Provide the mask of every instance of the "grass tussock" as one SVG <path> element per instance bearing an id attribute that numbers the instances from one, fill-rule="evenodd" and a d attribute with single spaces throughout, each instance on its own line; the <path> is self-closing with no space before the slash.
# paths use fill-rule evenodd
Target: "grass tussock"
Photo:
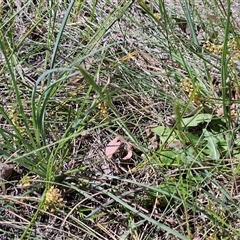
<path id="1" fill-rule="evenodd" d="M 13 1 L 0 1 L 0 181 L 0 239 L 207 239 L 240 239 L 239 187 L 239 101 L 240 97 L 239 78 L 239 62 L 240 54 L 238 5 L 233 1 L 177 1 L 73 1 L 56 2 L 32 1 L 23 2 Z"/>

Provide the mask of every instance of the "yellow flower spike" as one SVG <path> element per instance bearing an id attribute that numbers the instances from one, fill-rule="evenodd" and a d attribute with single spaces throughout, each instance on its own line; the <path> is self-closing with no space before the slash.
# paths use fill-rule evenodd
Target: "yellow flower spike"
<path id="1" fill-rule="evenodd" d="M 209 51 L 213 53 L 214 51 L 214 49 L 212 45 L 209 49 Z"/>
<path id="2" fill-rule="evenodd" d="M 16 126 L 18 125 L 18 123 L 17 119 L 13 118 L 12 121 L 13 125 Z"/>
<path id="3" fill-rule="evenodd" d="M 236 55 L 235 55 L 237 59 L 240 59 L 240 53 L 236 53 Z"/>
<path id="4" fill-rule="evenodd" d="M 206 44 L 206 46 L 210 46 L 211 44 L 207 39 Z"/>
<path id="5" fill-rule="evenodd" d="M 26 188 L 30 186 L 31 185 L 30 181 L 31 183 L 31 177 L 27 176 L 24 176 L 19 182 L 21 187 Z"/>
<path id="6" fill-rule="evenodd" d="M 158 21 L 161 20 L 161 17 L 159 13 L 154 13 L 155 20 L 156 18 Z"/>
<path id="7" fill-rule="evenodd" d="M 55 186 L 51 186 L 49 190 L 46 192 L 45 205 L 45 209 L 50 211 L 53 212 L 59 207 L 64 207 L 63 198 L 61 198 L 61 194 L 59 189 L 54 187 Z"/>
<path id="8" fill-rule="evenodd" d="M 107 115 L 108 111 L 108 107 L 106 103 L 107 102 L 102 102 L 98 104 L 98 108 L 100 111 L 103 117 L 106 118 L 108 117 L 108 113 Z"/>

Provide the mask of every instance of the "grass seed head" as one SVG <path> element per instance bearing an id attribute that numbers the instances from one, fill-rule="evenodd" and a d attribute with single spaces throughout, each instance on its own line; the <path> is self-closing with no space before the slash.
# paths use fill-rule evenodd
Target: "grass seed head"
<path id="1" fill-rule="evenodd" d="M 61 199 L 61 194 L 59 189 L 54 187 L 55 186 L 51 186 L 49 190 L 47 191 L 45 201 L 45 208 L 46 210 L 50 210 L 51 212 L 55 212 L 56 208 L 62 207 L 64 206 L 63 199 L 62 197 Z"/>
<path id="2" fill-rule="evenodd" d="M 187 94 L 188 98 L 191 98 L 194 91 L 193 83 L 191 82 L 189 78 L 185 78 L 180 80 L 180 84 L 183 89 Z M 202 105 L 203 100 L 199 93 L 195 92 L 193 97 L 192 102 L 197 105 L 200 106 Z"/>
<path id="3" fill-rule="evenodd" d="M 21 187 L 26 188 L 30 186 L 31 185 L 30 181 L 31 183 L 31 177 L 29 176 L 24 176 L 19 182 Z"/>
<path id="4" fill-rule="evenodd" d="M 108 108 L 106 102 L 100 102 L 98 105 L 98 109 L 99 109 L 101 114 L 103 118 L 107 118 L 108 116 Z"/>

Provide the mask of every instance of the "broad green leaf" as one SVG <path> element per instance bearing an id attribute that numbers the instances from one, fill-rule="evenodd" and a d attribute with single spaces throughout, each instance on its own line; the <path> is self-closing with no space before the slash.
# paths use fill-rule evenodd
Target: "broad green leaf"
<path id="1" fill-rule="evenodd" d="M 195 115 L 191 117 L 184 118 L 182 119 L 182 123 L 183 127 L 195 127 L 202 123 L 207 122 L 211 122 L 212 118 L 212 115 L 210 114 L 199 114 Z"/>
<path id="2" fill-rule="evenodd" d="M 163 136 L 167 134 L 167 132 L 168 132 L 166 127 L 162 126 L 158 126 L 153 128 L 150 130 L 159 136 Z"/>
<path id="3" fill-rule="evenodd" d="M 218 159 L 220 158 L 220 154 L 218 148 L 218 139 L 214 136 L 208 131 L 205 129 L 203 129 L 203 133 L 207 142 L 207 146 L 210 151 L 210 153 L 209 157 L 213 159 Z"/>
<path id="4" fill-rule="evenodd" d="M 170 128 L 162 126 L 159 126 L 152 128 L 151 131 L 160 137 L 161 141 L 161 142 L 165 142 L 168 138 L 169 142 L 175 139 L 176 139 L 176 137 L 174 133 Z M 171 136 L 169 139 L 169 135 L 171 134 Z"/>

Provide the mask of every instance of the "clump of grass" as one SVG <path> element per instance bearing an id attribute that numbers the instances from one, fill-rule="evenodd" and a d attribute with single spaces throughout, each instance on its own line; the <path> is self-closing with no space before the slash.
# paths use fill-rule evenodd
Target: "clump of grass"
<path id="1" fill-rule="evenodd" d="M 1 195 L 0 200 L 4 207 L 1 211 L 1 222 L 5 224 L 0 232 L 7 240 L 16 237 L 22 239 L 58 238 L 60 234 L 66 238 L 93 239 L 167 239 L 170 235 L 180 239 L 211 238 L 233 239 L 239 236 L 238 195 L 239 156 L 236 135 L 238 131 L 237 114 L 233 115 L 239 97 L 237 77 L 238 43 L 234 26 L 230 20 L 230 0 L 226 9 L 217 1 L 212 0 L 212 5 L 202 0 L 209 12 L 203 16 L 197 5 L 182 1 L 178 6 L 172 6 L 170 2 L 149 2 L 141 1 L 134 3 L 122 1 L 115 6 L 107 1 L 89 3 L 72 1 L 54 5 L 50 3 L 27 3 L 22 6 L 6 5 L 0 27 L 1 69 L 2 81 L 0 86 L 4 88 L 4 103 L 0 108 L 1 121 L 0 136 L 1 161 L 14 164 L 15 172 L 6 181 L 6 196 Z M 125 149 L 120 147 L 111 160 L 104 155 L 104 148 L 117 135 L 122 135 L 133 145 L 133 155 L 129 161 L 122 161 Z M 24 20 L 29 11 L 33 17 L 29 18 L 30 26 Z M 17 35 L 21 21 L 25 30 Z M 24 229 L 18 224 L 19 220 L 25 223 Z M 211 16 L 213 10 L 218 23 Z M 17 224 L 10 225 L 8 219 Z M 166 122 L 170 117 L 172 124 Z M 176 16 L 175 7 L 179 10 Z M 151 131 L 147 135 L 146 128 Z"/>

